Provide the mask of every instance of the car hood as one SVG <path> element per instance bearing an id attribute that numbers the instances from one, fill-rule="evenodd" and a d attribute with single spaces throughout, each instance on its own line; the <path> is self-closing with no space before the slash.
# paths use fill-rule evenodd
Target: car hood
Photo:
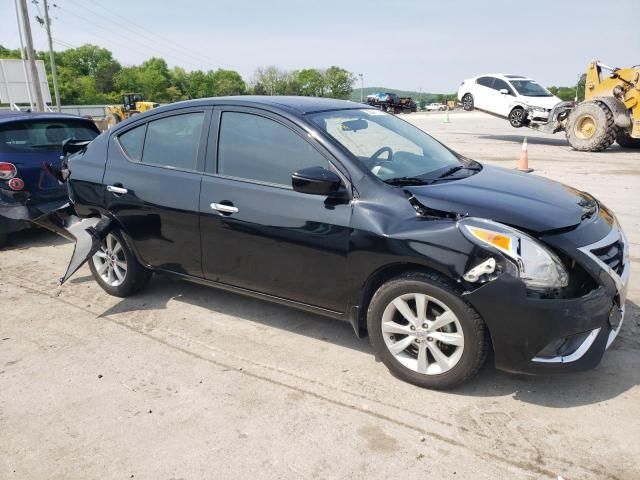
<path id="1" fill-rule="evenodd" d="M 527 104 L 531 106 L 535 106 L 547 109 L 552 109 L 556 105 L 562 101 L 562 100 L 555 96 L 547 97 L 528 97 L 524 96 L 520 98 Z"/>
<path id="2" fill-rule="evenodd" d="M 463 179 L 427 186 L 408 186 L 404 188 L 414 195 L 416 199 L 426 206 L 433 209 L 489 219 L 526 230 L 540 233 L 547 231 L 576 226 L 585 218 L 595 213 L 597 206 L 595 199 L 585 193 L 560 183 L 538 176 L 497 167 L 483 166 L 482 171 Z"/>

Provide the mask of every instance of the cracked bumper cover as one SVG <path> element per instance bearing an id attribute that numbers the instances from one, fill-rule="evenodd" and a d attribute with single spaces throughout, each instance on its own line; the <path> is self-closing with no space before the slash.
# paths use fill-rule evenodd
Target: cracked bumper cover
<path id="1" fill-rule="evenodd" d="M 476 308 L 485 321 L 490 331 L 495 354 L 496 368 L 517 373 L 533 373 L 581 371 L 595 367 L 600 361 L 604 353 L 621 329 L 625 309 L 618 305 L 619 297 L 601 286 L 581 297 L 569 299 L 541 299 L 528 296 L 525 285 L 516 277 L 506 274 L 466 295 L 466 299 Z M 537 357 L 538 353 L 551 343 L 559 339 L 583 334 L 584 338 L 576 350 L 563 357 L 547 358 Z M 623 276 L 625 287 L 629 274 L 629 265 L 626 266 Z"/>

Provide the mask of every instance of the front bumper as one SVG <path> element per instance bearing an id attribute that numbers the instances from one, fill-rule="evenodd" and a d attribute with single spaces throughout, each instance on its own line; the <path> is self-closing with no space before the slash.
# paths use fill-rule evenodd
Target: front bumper
<path id="1" fill-rule="evenodd" d="M 609 235 L 600 241 L 579 249 L 585 260 L 591 262 L 593 268 L 601 270 L 600 286 L 580 298 L 562 299 L 541 299 L 528 296 L 525 285 L 517 278 L 506 274 L 468 294 L 466 298 L 478 311 L 485 321 L 490 331 L 495 354 L 496 367 L 503 370 L 521 373 L 534 373 L 580 371 L 595 367 L 621 330 L 624 317 L 624 307 L 630 271 L 630 262 L 626 248 L 622 270 L 617 274 L 590 252 L 624 237 L 624 232 L 615 226 Z M 562 345 L 565 338 L 570 349 L 549 355 L 549 345 Z"/>

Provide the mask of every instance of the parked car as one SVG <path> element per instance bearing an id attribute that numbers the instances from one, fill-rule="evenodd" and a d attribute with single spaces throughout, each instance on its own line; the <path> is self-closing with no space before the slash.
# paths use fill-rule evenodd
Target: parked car
<path id="1" fill-rule="evenodd" d="M 429 111 L 443 111 L 447 110 L 447 105 L 446 105 L 439 103 L 431 103 L 426 106 L 426 110 Z"/>
<path id="2" fill-rule="evenodd" d="M 33 226 L 29 220 L 58 207 L 67 200 L 67 190 L 42 166 L 47 162 L 54 167 L 60 167 L 63 140 L 71 138 L 79 140 L 90 140 L 98 136 L 99 132 L 94 123 L 84 118 L 66 114 L 7 111 L 0 113 L 0 247 L 6 242 L 9 234 Z"/>
<path id="3" fill-rule="evenodd" d="M 561 100 L 534 80 L 520 75 L 504 74 L 489 74 L 469 79 L 463 81 L 458 91 L 458 98 L 462 103 L 464 109 L 468 111 L 476 109 L 502 117 L 507 118 L 512 126 L 518 128 L 528 125 L 530 121 L 547 122 L 550 112 Z"/>
<path id="4" fill-rule="evenodd" d="M 497 368 L 528 373 L 584 370 L 596 365 L 621 328 L 629 271 L 628 243 L 613 213 L 589 194 L 544 178 L 482 164 L 457 154 L 417 128 L 392 115 L 353 102 L 305 97 L 226 97 L 181 102 L 140 114 L 102 134 L 86 147 L 67 157 L 60 178 L 66 178 L 73 205 L 51 217 L 52 229 L 66 226 L 78 242 L 65 280 L 87 259 L 95 280 L 109 294 L 126 297 L 146 286 L 153 272 L 164 272 L 211 286 L 272 301 L 350 322 L 358 336 L 367 334 L 376 354 L 397 377 L 424 387 L 447 389 L 475 376 L 492 347 Z"/>

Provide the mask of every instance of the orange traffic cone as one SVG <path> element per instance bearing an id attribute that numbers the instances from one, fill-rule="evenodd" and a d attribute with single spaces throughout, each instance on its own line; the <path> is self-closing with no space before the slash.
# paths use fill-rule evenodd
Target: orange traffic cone
<path id="1" fill-rule="evenodd" d="M 522 172 L 529 173 L 534 171 L 533 169 L 529 168 L 528 163 L 528 151 L 527 138 L 525 135 L 523 142 L 517 170 Z"/>

